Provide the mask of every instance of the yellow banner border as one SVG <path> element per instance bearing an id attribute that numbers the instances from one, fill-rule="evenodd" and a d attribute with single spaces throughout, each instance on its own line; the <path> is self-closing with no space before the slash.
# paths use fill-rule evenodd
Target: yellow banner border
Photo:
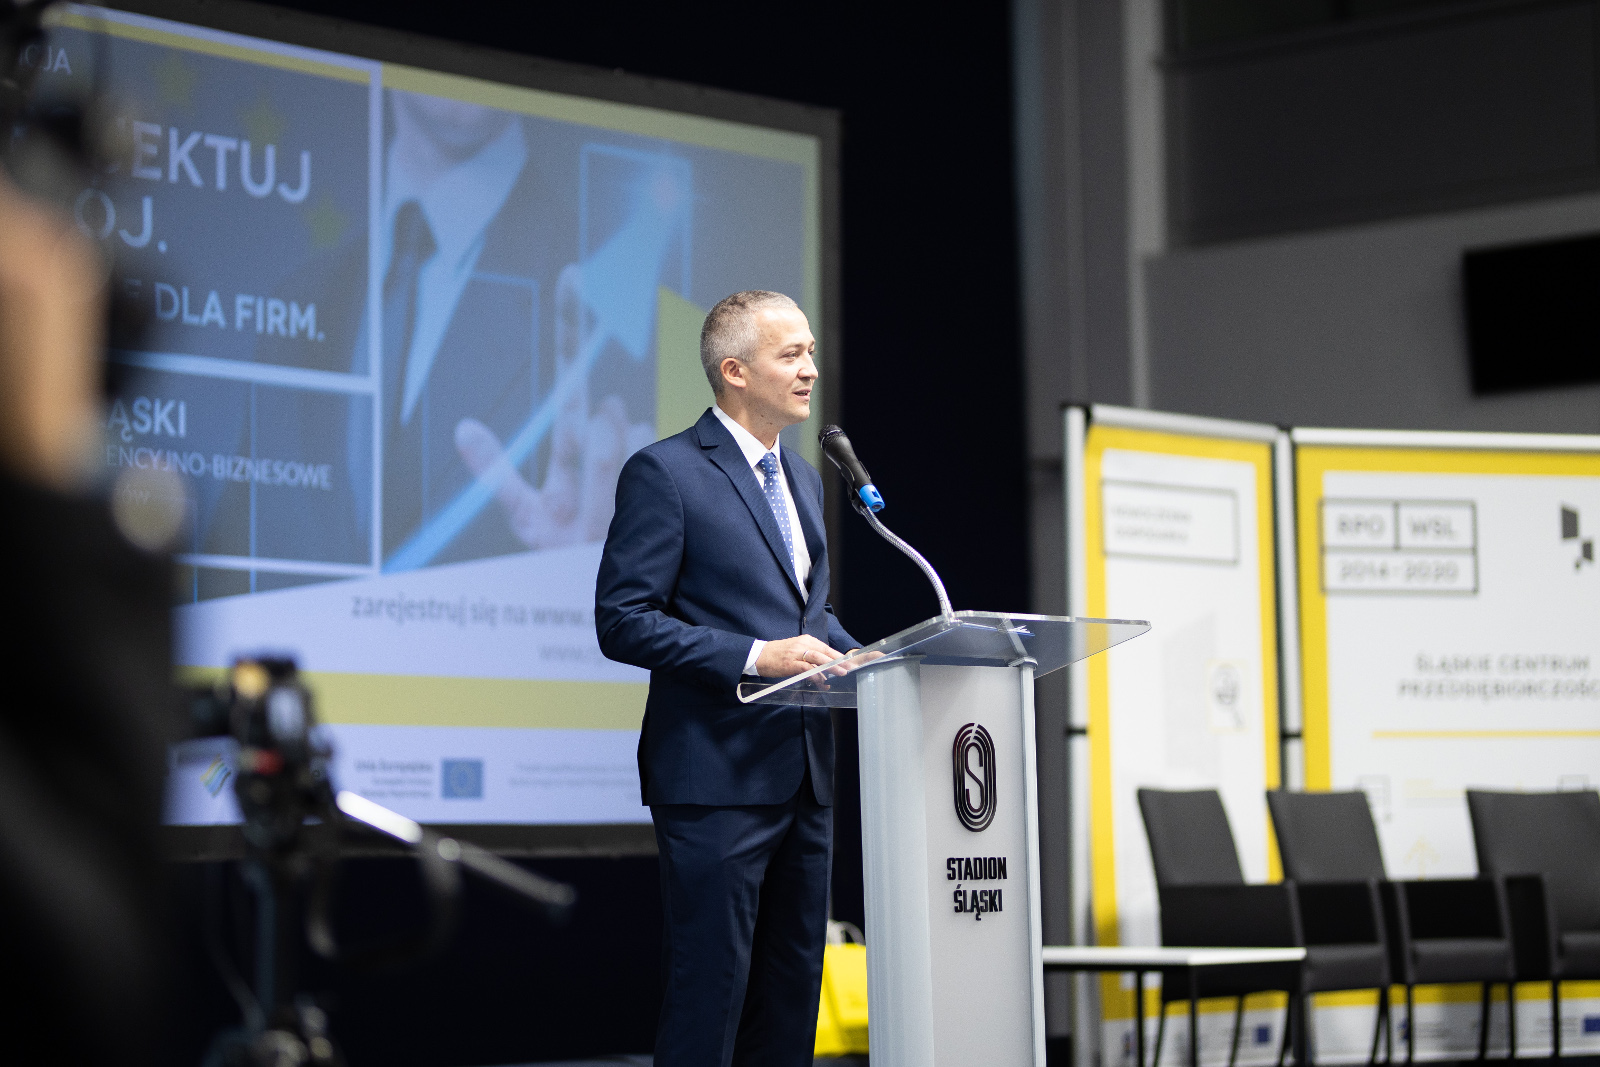
<path id="1" fill-rule="evenodd" d="M 1280 780 L 1277 596 L 1274 513 L 1273 444 L 1263 441 L 1224 438 L 1090 424 L 1085 440 L 1084 525 L 1086 572 L 1086 612 L 1091 617 L 1107 616 L 1107 586 L 1100 487 L 1104 452 L 1107 448 L 1192 458 L 1229 460 L 1251 464 L 1256 470 L 1256 514 L 1262 616 L 1264 769 L 1267 788 L 1276 788 Z M 1088 737 L 1090 749 L 1090 800 L 1091 888 L 1096 944 L 1115 945 L 1121 940 L 1117 920 L 1110 721 L 1109 664 L 1103 655 L 1088 660 Z M 1133 991 L 1122 987 L 1120 975 L 1103 975 L 1101 991 L 1102 1021 L 1130 1019 L 1134 1016 Z M 1274 838 L 1268 833 L 1269 873 L 1274 881 L 1282 876 Z M 1157 990 L 1146 997 L 1160 997 Z"/>
<path id="2" fill-rule="evenodd" d="M 171 48 L 368 86 L 378 66 L 375 62 L 352 56 L 353 63 L 349 65 L 313 59 L 309 57 L 182 32 L 191 25 L 141 16 L 137 22 L 125 21 L 109 11 L 103 14 L 57 7 L 46 16 L 46 25 L 103 34 L 115 38 Z M 178 28 L 168 29 L 147 25 L 147 21 L 165 23 Z M 245 36 L 228 33 L 227 36 L 248 40 Z M 284 46 L 300 52 L 299 46 Z"/>

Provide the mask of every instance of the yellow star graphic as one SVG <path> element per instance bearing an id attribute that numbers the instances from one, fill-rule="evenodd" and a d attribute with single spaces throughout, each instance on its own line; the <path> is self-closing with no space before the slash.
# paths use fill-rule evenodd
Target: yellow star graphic
<path id="1" fill-rule="evenodd" d="M 240 113 L 240 120 L 249 139 L 257 146 L 269 144 L 280 145 L 288 124 L 287 119 L 275 107 L 268 96 L 264 92 L 250 108 Z"/>

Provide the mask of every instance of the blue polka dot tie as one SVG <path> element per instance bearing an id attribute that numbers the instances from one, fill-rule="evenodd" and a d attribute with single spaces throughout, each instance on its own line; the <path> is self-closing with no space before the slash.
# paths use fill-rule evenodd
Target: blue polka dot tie
<path id="1" fill-rule="evenodd" d="M 788 552 L 791 569 L 794 565 L 794 550 L 788 512 L 784 499 L 780 482 L 779 464 L 776 455 L 769 451 L 761 459 L 759 465 L 764 477 L 764 493 L 775 518 L 784 544 Z"/>

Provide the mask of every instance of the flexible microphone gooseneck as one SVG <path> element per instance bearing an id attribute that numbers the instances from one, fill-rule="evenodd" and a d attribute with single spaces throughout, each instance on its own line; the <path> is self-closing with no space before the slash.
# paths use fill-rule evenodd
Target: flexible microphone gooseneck
<path id="1" fill-rule="evenodd" d="M 835 465 L 852 490 L 852 505 L 867 521 L 878 534 L 912 560 L 930 581 L 938 598 L 941 614 L 948 618 L 953 616 L 953 610 L 942 581 L 930 563 L 915 549 L 884 526 L 875 513 L 884 507 L 884 502 L 866 469 L 855 454 L 847 436 L 836 425 L 827 425 L 819 433 L 819 442 L 823 451 Z"/>

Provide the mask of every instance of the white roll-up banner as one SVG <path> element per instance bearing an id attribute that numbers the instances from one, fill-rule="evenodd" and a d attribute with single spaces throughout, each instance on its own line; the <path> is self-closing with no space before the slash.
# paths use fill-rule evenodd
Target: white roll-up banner
<path id="1" fill-rule="evenodd" d="M 1072 610 L 1098 617 L 1139 617 L 1152 621 L 1150 637 L 1112 657 L 1091 658 L 1074 689 L 1074 722 L 1087 724 L 1087 800 L 1089 814 L 1090 922 L 1096 944 L 1151 945 L 1159 943 L 1156 891 L 1147 842 L 1135 797 L 1140 786 L 1173 789 L 1216 788 L 1222 794 L 1247 880 L 1258 882 L 1279 876 L 1263 795 L 1279 780 L 1277 621 L 1274 539 L 1273 427 L 1094 407 L 1081 446 L 1067 448 L 1083 467 L 1067 474 L 1082 487 L 1068 516 L 1069 550 L 1080 553 Z M 1099 986 L 1102 1063 L 1132 1062 L 1132 980 L 1108 975 Z M 1241 1064 L 1274 1062 L 1282 1030 L 1282 996 L 1249 998 L 1239 1054 Z M 1201 1046 L 1205 1062 L 1226 1063 L 1233 1023 L 1232 1000 L 1202 1003 Z M 1162 1053 L 1163 1063 L 1187 1063 L 1188 1027 L 1175 1008 Z M 1160 993 L 1147 993 L 1147 1021 L 1153 1038 Z"/>

